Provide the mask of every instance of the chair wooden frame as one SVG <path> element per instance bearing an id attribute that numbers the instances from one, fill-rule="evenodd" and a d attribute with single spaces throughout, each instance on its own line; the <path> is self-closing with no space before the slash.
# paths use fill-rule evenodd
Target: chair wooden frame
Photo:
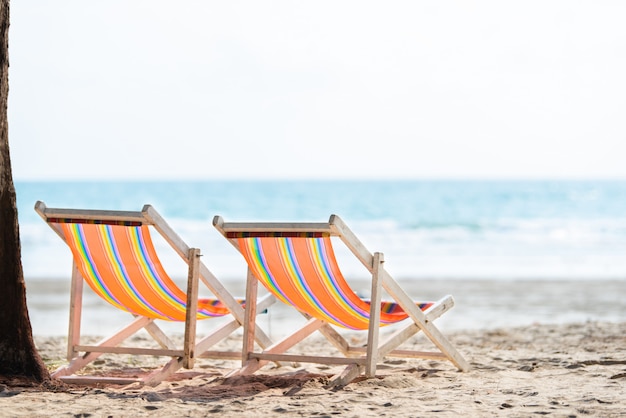
<path id="1" fill-rule="evenodd" d="M 322 234 L 339 238 L 371 274 L 371 300 L 367 333 L 367 348 L 354 347 L 326 321 L 301 312 L 308 321 L 301 329 L 259 352 L 254 351 L 256 309 L 253 303 L 246 306 L 247 318 L 244 323 L 244 339 L 242 365 L 239 374 L 254 373 L 269 361 L 290 361 L 326 364 L 347 364 L 346 368 L 331 380 L 330 386 L 344 386 L 363 373 L 368 377 L 375 376 L 377 364 L 385 357 L 403 357 L 448 360 L 461 371 L 469 371 L 470 365 L 432 322 L 453 307 L 455 301 L 449 295 L 432 304 L 423 312 L 383 267 L 384 257 L 382 253 L 370 253 L 358 238 L 337 215 L 331 215 L 327 223 L 225 222 L 221 216 L 214 216 L 213 225 L 238 251 L 243 252 L 238 240 L 242 237 L 283 237 L 292 234 Z M 379 341 L 379 333 L 381 313 L 381 297 L 383 288 L 408 316 L 409 324 L 398 330 L 384 341 Z M 345 357 L 327 357 L 312 355 L 286 354 L 287 350 L 317 330 Z M 439 351 L 428 352 L 396 349 L 406 340 L 420 331 L 436 346 Z M 246 291 L 246 299 L 255 300 L 259 281 L 255 276 L 249 264 Z"/>
<path id="2" fill-rule="evenodd" d="M 61 366 L 51 375 L 69 383 L 96 383 L 125 384 L 139 382 L 153 386 L 172 375 L 181 368 L 193 369 L 195 358 L 202 357 L 228 359 L 240 359 L 241 351 L 209 351 L 210 348 L 230 335 L 242 325 L 246 319 L 244 308 L 200 260 L 200 249 L 190 248 L 165 221 L 151 205 L 145 205 L 141 212 L 123 211 L 48 208 L 43 202 L 38 201 L 35 206 L 36 211 L 61 238 L 67 244 L 66 238 L 58 220 L 63 219 L 80 223 L 132 222 L 150 226 L 160 234 L 171 247 L 188 265 L 184 338 L 182 347 L 176 345 L 155 322 L 155 318 L 133 314 L 133 320 L 114 334 L 103 339 L 94 345 L 81 344 L 81 323 L 83 308 L 83 277 L 74 258 L 71 278 L 67 358 L 68 364 Z M 75 373 L 105 353 L 172 357 L 162 368 L 153 372 L 142 378 L 125 378 L 76 375 Z M 200 281 L 226 306 L 232 318 L 212 331 L 196 342 L 196 328 L 199 286 Z M 124 346 L 119 345 L 144 328 L 161 348 L 148 348 Z M 263 347 L 271 346 L 271 339 L 261 330 L 255 337 L 258 344 Z M 264 310 L 276 300 L 272 297 L 267 297 L 254 303 L 259 306 L 259 312 Z"/>

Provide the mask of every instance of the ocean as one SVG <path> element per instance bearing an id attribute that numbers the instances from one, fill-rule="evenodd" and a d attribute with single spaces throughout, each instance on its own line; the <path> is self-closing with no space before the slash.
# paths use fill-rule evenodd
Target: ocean
<path id="1" fill-rule="evenodd" d="M 371 251 L 384 252 L 386 269 L 401 283 L 440 283 L 439 288 L 446 293 L 465 292 L 482 282 L 487 286 L 520 286 L 518 292 L 528 288 L 527 283 L 597 283 L 605 291 L 623 295 L 626 290 L 626 181 L 511 181 L 393 180 L 246 181 L 178 181 L 16 182 L 16 187 L 24 272 L 28 288 L 34 332 L 63 334 L 67 327 L 48 322 L 50 313 L 65 308 L 71 264 L 69 252 L 62 242 L 34 211 L 34 203 L 39 199 L 51 207 L 121 210 L 140 210 L 144 204 L 151 204 L 189 245 L 202 249 L 203 260 L 221 281 L 238 287 L 245 276 L 245 266 L 240 256 L 210 224 L 214 215 L 220 215 L 227 221 L 326 221 L 331 214 L 339 215 Z M 338 249 L 338 256 L 348 278 L 364 283 L 368 278 L 364 268 Z M 616 299 L 607 301 L 610 310 L 603 315 L 586 314 L 576 319 L 603 318 L 626 320 L 626 314 L 615 311 L 626 307 Z M 163 261 L 172 276 L 184 277 L 186 273 L 177 256 L 164 249 Z M 501 315 L 516 310 L 503 303 Z M 36 314 L 48 318 L 44 323 L 37 323 Z M 455 283 L 454 288 L 447 289 L 445 283 Z M 524 313 L 518 308 L 521 322 Z"/>

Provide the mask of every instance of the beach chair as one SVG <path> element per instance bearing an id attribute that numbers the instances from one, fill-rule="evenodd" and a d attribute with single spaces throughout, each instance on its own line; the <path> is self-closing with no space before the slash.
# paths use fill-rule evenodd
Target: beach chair
<path id="1" fill-rule="evenodd" d="M 197 356 L 226 359 L 241 359 L 241 351 L 208 351 L 217 343 L 238 330 L 245 318 L 243 300 L 235 299 L 200 260 L 200 250 L 188 247 L 151 205 L 145 205 L 141 212 L 67 209 L 48 208 L 39 200 L 34 207 L 36 211 L 69 247 L 73 256 L 70 297 L 70 312 L 67 359 L 69 363 L 58 368 L 52 376 L 71 383 L 106 383 L 125 384 L 138 381 L 153 386 L 182 368 L 191 369 Z M 117 332 L 92 345 L 81 344 L 81 320 L 83 313 L 83 280 L 99 296 L 111 305 L 132 315 L 128 323 Z M 163 367 L 142 377 L 86 376 L 74 374 L 105 353 L 172 357 Z M 187 265 L 188 269 L 181 274 L 182 280 L 187 275 L 187 288 L 184 292 L 166 272 L 157 254 L 150 233 L 152 229 L 156 230 Z M 156 320 L 184 322 L 184 336 L 182 344 L 175 344 L 157 324 Z M 196 320 L 227 316 L 218 327 L 196 342 Z M 155 340 L 154 348 L 120 345 L 142 329 Z M 199 299 L 199 284 L 200 280 L 217 299 Z M 254 337 L 259 345 L 266 347 L 272 343 L 263 331 Z M 271 297 L 258 302 L 262 311 L 273 302 Z"/>
<path id="2" fill-rule="evenodd" d="M 254 344 L 256 311 L 253 302 L 247 305 L 244 325 L 243 362 L 239 374 L 254 373 L 269 361 L 307 362 L 331 365 L 347 365 L 343 370 L 331 379 L 329 387 L 341 387 L 363 374 L 367 377 L 375 376 L 377 364 L 385 357 L 400 357 L 450 360 L 460 371 L 468 371 L 469 364 L 432 322 L 455 304 L 451 295 L 434 302 L 417 302 L 411 299 L 383 267 L 383 253 L 371 254 L 338 216 L 332 215 L 327 223 L 269 223 L 225 222 L 221 216 L 214 216 L 213 225 L 244 257 L 248 266 L 246 298 L 252 301 L 256 299 L 258 281 L 282 302 L 295 308 L 307 319 L 304 326 L 262 351 L 255 351 Z M 367 300 L 360 297 L 352 290 L 339 269 L 332 245 L 338 238 L 371 274 L 371 298 Z M 337 356 L 310 355 L 286 353 L 293 347 L 317 330 L 339 351 Z M 420 330 L 437 348 L 428 352 L 397 349 Z M 367 331 L 367 347 L 354 347 L 334 327 Z M 383 341 L 379 341 L 379 327 L 407 320 L 407 324 L 397 325 L 398 329 Z M 383 288 L 391 300 L 381 302 Z"/>

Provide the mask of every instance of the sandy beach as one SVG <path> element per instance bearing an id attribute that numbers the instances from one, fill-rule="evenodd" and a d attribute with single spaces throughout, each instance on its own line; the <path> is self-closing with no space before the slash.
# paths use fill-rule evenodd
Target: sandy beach
<path id="1" fill-rule="evenodd" d="M 447 362 L 419 360 L 392 360 L 381 363 L 376 378 L 356 381 L 340 390 L 324 389 L 325 384 L 335 370 L 312 364 L 289 365 L 279 368 L 268 366 L 252 376 L 225 378 L 225 374 L 237 367 L 237 362 L 200 359 L 193 370 L 180 372 L 155 387 L 139 386 L 88 386 L 53 384 L 43 388 L 29 388 L 0 385 L 0 415 L 9 417 L 60 416 L 86 417 L 175 416 L 248 416 L 367 417 L 390 416 L 415 417 L 427 416 L 448 417 L 468 416 L 487 417 L 499 416 L 516 417 L 540 416 L 563 417 L 626 417 L 626 323 L 587 322 L 560 325 L 535 324 L 507 329 L 459 331 L 450 334 L 450 338 L 472 364 L 472 371 L 462 374 Z M 94 364 L 91 373 L 116 372 L 125 376 L 139 375 L 162 363 L 163 359 L 135 359 L 109 356 Z M 35 338 L 41 354 L 51 369 L 63 362 L 65 339 L 60 337 Z M 321 340 L 313 339 L 307 344 L 322 353 L 329 349 Z M 239 341 L 234 337 L 223 344 L 236 348 Z M 413 345 L 424 344 L 417 337 Z"/>
<path id="2" fill-rule="evenodd" d="M 626 303 L 623 298 L 625 281 L 442 281 L 433 281 L 420 284 L 420 292 L 439 297 L 448 290 L 455 296 L 456 306 L 436 323 L 471 364 L 472 370 L 463 374 L 447 361 L 411 359 L 389 359 L 379 364 L 376 378 L 355 381 L 340 390 L 326 390 L 325 385 L 339 369 L 315 364 L 289 364 L 279 368 L 269 365 L 250 377 L 224 377 L 240 365 L 234 361 L 198 358 L 194 369 L 180 371 L 172 378 L 155 386 L 84 386 L 55 383 L 38 388 L 22 387 L 6 382 L 0 385 L 0 416 L 12 417 L 27 416 L 117 417 L 144 416 L 244 416 L 369 417 L 390 416 L 413 417 L 503 416 L 510 417 L 548 416 L 555 417 L 626 417 Z M 47 307 L 30 304 L 36 344 L 50 371 L 65 362 L 66 339 L 61 332 L 36 333 L 47 325 L 50 330 L 66 330 L 67 312 L 63 306 Z M 106 373 L 130 377 L 141 375 L 165 363 L 166 358 L 105 355 L 83 371 L 90 373 Z M 291 325 L 287 311 L 279 309 L 259 322 L 276 338 L 283 327 Z M 324 355 L 332 350 L 321 337 L 312 336 L 304 342 L 306 349 Z M 29 300 L 45 301 L 44 292 L 52 296 L 51 289 L 30 282 Z M 223 341 L 218 348 L 238 349 L 242 341 L 240 332 Z M 431 346 L 418 334 L 404 347 L 426 349 Z M 93 318 L 84 323 L 83 335 L 91 335 L 85 329 L 96 329 Z M 365 343 L 365 334 L 347 334 L 354 341 Z M 143 344 L 148 338 L 140 334 L 133 343 Z M 88 306 L 102 313 L 106 306 Z M 419 293 L 415 287 L 409 293 Z"/>

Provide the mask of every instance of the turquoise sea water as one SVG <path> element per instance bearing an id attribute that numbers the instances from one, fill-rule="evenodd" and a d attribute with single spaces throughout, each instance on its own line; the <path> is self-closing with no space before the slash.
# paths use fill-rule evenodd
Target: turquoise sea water
<path id="1" fill-rule="evenodd" d="M 64 250 L 59 240 L 32 209 L 36 200 L 41 200 L 51 207 L 140 210 L 145 203 L 152 204 L 190 245 L 200 247 L 226 279 L 240 276 L 239 265 L 233 258 L 233 250 L 212 227 L 211 218 L 218 213 L 227 220 L 326 221 L 331 213 L 340 215 L 370 250 L 385 252 L 388 269 L 400 277 L 432 278 L 513 279 L 539 278 L 568 279 L 626 279 L 626 181 L 179 181 L 173 182 L 16 182 L 25 275 L 29 277 L 67 276 L 68 268 Z"/>
<path id="2" fill-rule="evenodd" d="M 452 313 L 439 320 L 444 328 L 491 327 L 531 324 L 535 322 L 570 322 L 592 320 L 626 321 L 626 187 L 626 181 L 313 181 L 299 182 L 237 181 L 179 182 L 27 182 L 16 182 L 23 262 L 33 332 L 38 335 L 65 335 L 67 328 L 71 258 L 66 246 L 32 209 L 37 199 L 52 207 L 123 210 L 140 210 L 144 204 L 152 204 L 189 245 L 201 248 L 205 264 L 236 294 L 242 296 L 246 265 L 231 245 L 212 227 L 211 220 L 216 213 L 228 220 L 291 221 L 326 221 L 331 213 L 340 215 L 370 251 L 384 252 L 386 268 L 412 296 L 429 299 L 452 293 L 457 303 Z M 88 291 L 85 296 L 85 326 L 90 334 L 102 335 L 116 329 L 127 314 L 112 308 Z M 338 246 L 338 260 L 357 291 L 368 291 L 367 275 L 363 267 Z M 155 240 L 163 262 L 172 276 L 184 279 L 188 271 L 166 244 Z M 278 307 L 262 319 L 265 327 L 275 333 L 289 326 L 295 315 Z"/>

